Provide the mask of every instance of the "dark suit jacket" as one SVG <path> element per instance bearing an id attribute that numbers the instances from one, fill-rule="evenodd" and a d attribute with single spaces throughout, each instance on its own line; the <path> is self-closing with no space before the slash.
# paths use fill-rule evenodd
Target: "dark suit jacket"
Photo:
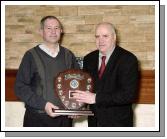
<path id="1" fill-rule="evenodd" d="M 132 103 L 136 97 L 137 96 L 138 76 L 138 63 L 137 59 L 133 54 L 126 50 L 118 46 L 116 46 L 112 54 L 109 59 L 104 72 L 101 79 L 99 81 L 98 74 L 98 67 L 99 51 L 97 50 L 92 52 L 86 56 L 85 55 L 84 60 L 83 69 L 88 72 L 89 72 L 94 79 L 94 91 L 96 94 L 96 104 L 90 105 L 90 107 L 96 115 L 91 117 L 88 117 L 88 126 L 95 126 L 116 127 L 120 127 L 133 126 L 133 118 Z"/>

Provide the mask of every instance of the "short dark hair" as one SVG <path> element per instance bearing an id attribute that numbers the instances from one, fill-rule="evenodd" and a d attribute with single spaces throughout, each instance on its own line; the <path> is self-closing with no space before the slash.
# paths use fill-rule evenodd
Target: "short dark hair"
<path id="1" fill-rule="evenodd" d="M 48 16 L 46 16 L 41 19 L 40 24 L 41 29 L 42 29 L 44 28 L 44 24 L 47 19 L 53 19 L 57 20 L 59 24 L 61 29 L 63 29 L 63 27 L 60 21 L 57 17 L 50 15 Z"/>

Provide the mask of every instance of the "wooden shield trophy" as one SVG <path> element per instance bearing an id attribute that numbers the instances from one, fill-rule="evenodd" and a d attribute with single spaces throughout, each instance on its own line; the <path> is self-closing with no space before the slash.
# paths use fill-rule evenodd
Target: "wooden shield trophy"
<path id="1" fill-rule="evenodd" d="M 75 90 L 88 91 L 92 92 L 93 90 L 93 81 L 91 76 L 87 73 L 81 70 L 74 69 L 70 69 L 60 73 L 59 74 L 56 78 L 54 82 L 55 90 L 55 94 L 60 100 L 64 108 L 65 109 L 56 109 L 52 110 L 57 114 L 64 115 L 87 115 L 92 116 L 95 115 L 91 112 L 93 111 L 83 109 L 85 105 L 85 103 L 78 102 L 74 99 L 72 97 Z"/>

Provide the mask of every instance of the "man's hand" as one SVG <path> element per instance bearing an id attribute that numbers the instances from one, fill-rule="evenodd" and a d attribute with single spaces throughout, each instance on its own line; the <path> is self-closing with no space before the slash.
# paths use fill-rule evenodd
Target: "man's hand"
<path id="1" fill-rule="evenodd" d="M 52 117 L 61 116 L 56 114 L 53 112 L 53 109 L 60 109 L 58 108 L 60 107 L 56 106 L 50 102 L 47 102 L 45 106 L 45 110 L 48 115 Z"/>
<path id="2" fill-rule="evenodd" d="M 86 91 L 75 90 L 73 94 L 72 93 L 73 97 L 72 98 L 76 99 L 76 101 L 85 103 L 90 104 L 94 104 L 95 103 L 95 99 L 96 95 L 97 94 Z"/>

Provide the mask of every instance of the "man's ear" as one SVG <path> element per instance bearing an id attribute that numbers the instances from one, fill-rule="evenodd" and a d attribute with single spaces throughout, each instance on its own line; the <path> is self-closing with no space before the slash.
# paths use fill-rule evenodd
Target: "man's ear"
<path id="1" fill-rule="evenodd" d="M 116 42 L 116 38 L 117 40 L 116 35 L 115 33 L 113 37 L 115 42 Z"/>
<path id="2" fill-rule="evenodd" d="M 62 29 L 60 30 L 61 34 L 63 34 L 63 30 Z"/>

